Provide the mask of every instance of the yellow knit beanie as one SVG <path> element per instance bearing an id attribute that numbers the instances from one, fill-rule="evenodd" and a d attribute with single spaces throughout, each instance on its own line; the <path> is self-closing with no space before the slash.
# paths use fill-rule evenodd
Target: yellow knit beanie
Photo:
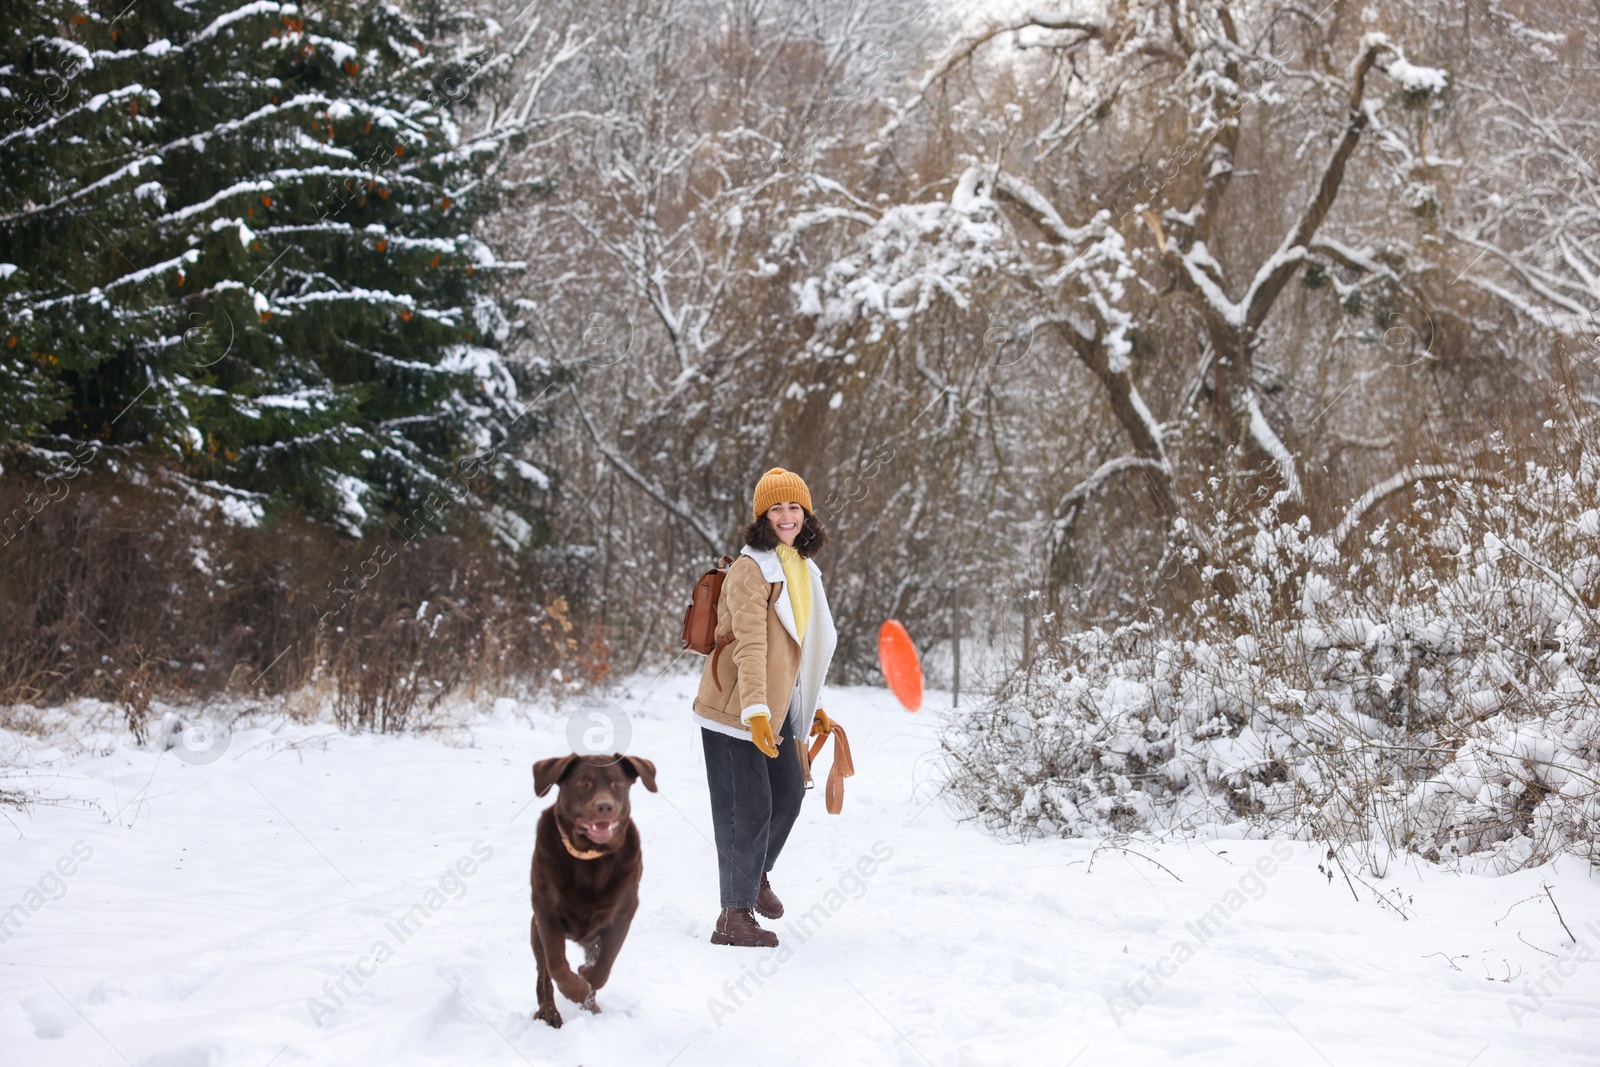
<path id="1" fill-rule="evenodd" d="M 773 505 L 789 501 L 799 502 L 808 512 L 814 511 L 808 487 L 799 475 L 780 467 L 775 467 L 764 473 L 755 490 L 753 502 L 755 518 L 759 518 Z"/>

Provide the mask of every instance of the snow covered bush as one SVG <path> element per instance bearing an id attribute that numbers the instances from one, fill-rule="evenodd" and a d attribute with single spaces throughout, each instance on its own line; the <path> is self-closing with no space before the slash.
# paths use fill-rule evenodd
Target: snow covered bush
<path id="1" fill-rule="evenodd" d="M 1247 820 L 1258 831 L 1380 846 L 1504 872 L 1566 852 L 1599 859 L 1600 789 L 1600 422 L 1582 415 L 1546 427 L 1518 449 L 1496 435 L 1472 464 L 1413 466 L 1356 501 L 1330 533 L 1314 533 L 1310 518 L 1281 516 L 1282 497 L 1257 507 L 1231 505 L 1217 480 L 1200 497 L 1194 528 L 1178 522 L 1188 546 L 1179 550 L 1205 590 L 1186 619 L 1154 612 L 1149 623 L 1053 635 L 1027 675 L 957 722 L 947 738 L 952 793 L 970 814 L 994 831 L 1019 836 L 1174 830 L 1203 821 Z M 1410 490 L 1409 512 L 1358 532 L 1379 507 L 1395 511 L 1401 490 Z"/>

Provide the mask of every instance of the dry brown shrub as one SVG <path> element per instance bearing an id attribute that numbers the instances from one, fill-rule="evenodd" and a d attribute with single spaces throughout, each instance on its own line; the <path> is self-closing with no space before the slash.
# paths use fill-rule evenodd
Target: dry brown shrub
<path id="1" fill-rule="evenodd" d="M 0 536 L 0 705 L 50 705 L 88 696 L 119 704 L 135 737 L 145 740 L 152 700 L 205 700 L 228 694 L 276 697 L 300 691 L 293 708 L 315 716 L 331 703 L 337 722 L 350 729 L 405 730 L 450 693 L 475 699 L 491 692 L 600 684 L 610 669 L 605 629 L 589 622 L 586 568 L 548 551 L 513 560 L 466 516 L 449 534 L 409 540 L 397 529 L 357 541 L 297 514 L 274 516 L 258 528 L 242 528 L 197 508 L 159 476 L 142 486 L 103 470 L 79 476 L 63 498 L 30 509 L 25 500 L 36 484 L 17 473 L 0 482 L 0 517 L 20 514 Z"/>

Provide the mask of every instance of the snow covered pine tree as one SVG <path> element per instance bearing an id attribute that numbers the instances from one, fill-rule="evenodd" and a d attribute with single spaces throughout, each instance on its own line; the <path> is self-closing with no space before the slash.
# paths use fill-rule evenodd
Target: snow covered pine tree
<path id="1" fill-rule="evenodd" d="M 499 261 L 473 230 L 502 188 L 495 170 L 521 131 L 502 124 L 483 138 L 466 138 L 457 120 L 492 66 L 471 51 L 456 19 L 430 18 L 427 32 L 389 3 L 300 5 L 226 0 L 41 3 L 10 5 L 0 64 L 0 312 L 0 445 L 13 455 L 42 461 L 85 440 L 155 468 L 248 519 L 272 501 L 303 505 L 355 533 L 385 510 L 414 507 L 438 488 L 454 460 L 490 449 L 512 462 L 508 441 L 530 431 L 532 419 L 517 420 L 518 379 L 501 355 L 513 328 L 491 294 L 495 277 L 521 265 Z"/>

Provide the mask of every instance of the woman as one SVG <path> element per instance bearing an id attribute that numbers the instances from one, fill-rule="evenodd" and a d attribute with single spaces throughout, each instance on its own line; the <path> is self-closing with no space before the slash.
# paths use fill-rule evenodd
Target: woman
<path id="1" fill-rule="evenodd" d="M 819 570 L 811 558 L 828 540 L 812 511 L 810 491 L 798 474 L 775 467 L 762 476 L 753 496 L 754 519 L 743 533 L 744 547 L 724 579 L 717 612 L 717 648 L 707 660 L 694 704 L 694 719 L 701 726 L 717 851 L 722 909 L 711 937 L 712 943 L 754 947 L 777 946 L 776 934 L 759 926 L 753 911 L 769 919 L 781 918 L 784 908 L 767 880 L 798 814 L 810 771 L 804 738 L 828 733 L 832 725 L 819 706 L 821 689 L 837 639 Z M 773 723 L 775 707 L 782 721 Z"/>

